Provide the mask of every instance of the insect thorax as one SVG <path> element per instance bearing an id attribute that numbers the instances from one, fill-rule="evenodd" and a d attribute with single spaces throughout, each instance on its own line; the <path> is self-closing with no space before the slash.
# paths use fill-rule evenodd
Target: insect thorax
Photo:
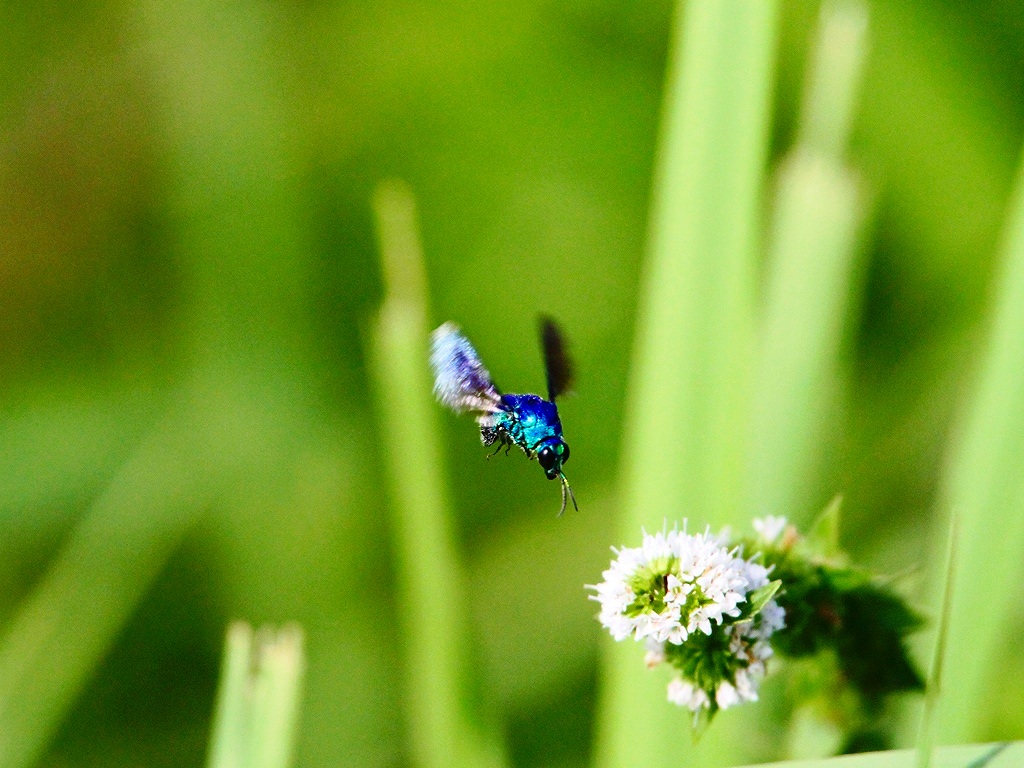
<path id="1" fill-rule="evenodd" d="M 556 406 L 552 403 L 536 395 L 503 395 L 501 401 L 507 410 L 481 416 L 478 420 L 481 430 L 481 438 L 484 444 L 489 446 L 500 440 L 504 444 L 519 446 L 527 455 L 532 455 L 541 444 L 551 439 L 561 439 L 562 430 Z"/>

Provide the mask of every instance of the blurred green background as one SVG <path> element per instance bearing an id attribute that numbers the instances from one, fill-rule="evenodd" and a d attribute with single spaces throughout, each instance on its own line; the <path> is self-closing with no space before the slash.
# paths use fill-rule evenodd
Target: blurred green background
<path id="1" fill-rule="evenodd" d="M 591 751 L 600 631 L 581 585 L 598 580 L 614 541 L 615 485 L 672 8 L 670 2 L 397 2 L 110 2 L 3 4 L 0 8 L 0 625 L 10 638 L 0 664 L 0 715 L 39 734 L 42 765 L 197 765 L 204 759 L 224 628 L 231 619 L 303 625 L 308 657 L 296 765 L 407 765 L 398 610 L 380 436 L 367 376 L 367 331 L 383 297 L 370 197 L 381 178 L 406 179 L 417 198 L 434 323 L 461 323 L 499 384 L 507 391 L 541 391 L 544 377 L 534 330 L 538 311 L 559 317 L 577 363 L 576 394 L 559 405 L 573 457 L 567 469 L 582 508 L 557 521 L 558 489 L 520 456 L 487 462 L 471 422 L 438 416 L 466 576 L 477 694 L 506 737 L 515 766 L 584 766 Z M 838 406 L 829 414 L 816 478 L 790 516 L 805 522 L 838 491 L 845 496 L 843 536 L 858 561 L 891 573 L 919 565 L 952 425 L 975 365 L 991 295 L 997 248 L 1024 128 L 1024 12 L 1017 2 L 872 2 L 869 46 L 849 155 L 869 200 L 849 301 Z M 792 142 L 817 5 L 783 4 L 771 140 L 773 167 Z M 992 735 L 1024 737 L 1024 686 L 1005 684 L 993 706 Z"/>

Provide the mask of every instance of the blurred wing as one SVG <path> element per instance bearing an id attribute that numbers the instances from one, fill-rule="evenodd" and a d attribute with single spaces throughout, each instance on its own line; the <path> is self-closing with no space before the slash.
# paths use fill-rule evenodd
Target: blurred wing
<path id="1" fill-rule="evenodd" d="M 457 413 L 470 411 L 492 413 L 502 410 L 500 403 L 500 393 L 468 340 L 454 323 L 445 323 L 434 331 L 431 338 L 431 364 L 435 378 L 434 392 L 439 401 Z"/>
<path id="2" fill-rule="evenodd" d="M 572 365 L 567 352 L 563 336 L 554 320 L 542 315 L 539 319 L 542 345 L 547 378 L 549 400 L 553 401 L 571 388 L 573 376 Z"/>

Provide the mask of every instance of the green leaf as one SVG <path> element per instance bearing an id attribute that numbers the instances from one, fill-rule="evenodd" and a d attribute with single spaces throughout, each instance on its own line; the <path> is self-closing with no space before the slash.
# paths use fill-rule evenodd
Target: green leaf
<path id="1" fill-rule="evenodd" d="M 748 597 L 748 603 L 750 610 L 749 618 L 752 618 L 757 615 L 779 590 L 782 585 L 781 580 L 775 580 L 754 591 Z"/>
<path id="2" fill-rule="evenodd" d="M 810 527 L 806 538 L 808 546 L 815 552 L 829 560 L 840 558 L 844 555 L 839 542 L 840 530 L 840 515 L 843 499 L 842 494 L 837 494 L 821 513 Z"/>
<path id="3" fill-rule="evenodd" d="M 1007 743 L 962 745 L 946 747 L 936 750 L 933 765 L 937 768 L 1005 768 L 1021 765 L 1024 760 L 1024 742 L 1019 741 Z M 771 768 L 909 768 L 914 765 L 915 752 L 911 750 L 899 750 L 844 756 L 824 759 L 796 760 L 771 764 Z"/>
<path id="4" fill-rule="evenodd" d="M 445 483 L 428 363 L 427 283 L 412 191 L 403 182 L 393 181 L 380 183 L 373 198 L 386 291 L 385 299 L 372 331 L 369 355 L 372 386 L 386 458 L 384 476 L 390 495 L 404 643 L 408 715 L 413 757 L 416 763 L 427 768 L 458 766 L 501 766 L 506 761 L 497 739 L 475 723 L 462 685 L 469 667 L 463 573 L 455 542 L 448 489 Z"/>

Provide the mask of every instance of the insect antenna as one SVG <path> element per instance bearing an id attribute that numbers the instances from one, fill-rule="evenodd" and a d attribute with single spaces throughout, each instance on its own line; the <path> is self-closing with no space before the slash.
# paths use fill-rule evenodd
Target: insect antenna
<path id="1" fill-rule="evenodd" d="M 578 512 L 578 506 L 573 492 L 565 475 L 560 472 L 559 475 L 561 482 L 562 497 L 560 510 L 558 514 L 558 518 L 562 516 L 566 508 L 567 496 L 571 499 L 575 510 Z"/>

